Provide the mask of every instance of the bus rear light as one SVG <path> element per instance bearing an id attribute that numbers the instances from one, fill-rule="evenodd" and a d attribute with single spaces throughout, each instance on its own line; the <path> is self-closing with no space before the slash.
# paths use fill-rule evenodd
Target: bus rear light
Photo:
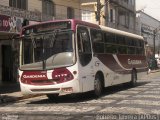
<path id="1" fill-rule="evenodd" d="M 74 78 L 72 74 L 68 69 L 64 68 L 58 68 L 54 69 L 54 70 L 52 74 L 52 78 L 56 80 L 56 82 L 61 83 L 63 82 L 72 80 Z"/>

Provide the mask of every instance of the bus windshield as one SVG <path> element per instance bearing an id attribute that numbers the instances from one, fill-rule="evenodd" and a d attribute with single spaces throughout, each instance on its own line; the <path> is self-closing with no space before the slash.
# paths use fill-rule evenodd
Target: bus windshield
<path id="1" fill-rule="evenodd" d="M 56 67 L 60 67 L 69 66 L 73 64 L 74 62 L 73 42 L 72 38 L 73 34 L 74 33 L 70 30 L 67 30 L 59 31 L 56 30 L 54 31 L 40 33 L 36 33 L 24 36 L 22 39 L 22 64 L 20 68 L 20 69 L 25 70 L 41 70 L 52 69 Z"/>

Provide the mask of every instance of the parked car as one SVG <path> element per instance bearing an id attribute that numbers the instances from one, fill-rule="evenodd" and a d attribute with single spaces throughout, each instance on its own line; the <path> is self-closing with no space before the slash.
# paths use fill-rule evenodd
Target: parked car
<path id="1" fill-rule="evenodd" d="M 160 55 L 156 54 L 155 55 L 155 60 L 156 58 L 158 68 L 160 68 Z"/>

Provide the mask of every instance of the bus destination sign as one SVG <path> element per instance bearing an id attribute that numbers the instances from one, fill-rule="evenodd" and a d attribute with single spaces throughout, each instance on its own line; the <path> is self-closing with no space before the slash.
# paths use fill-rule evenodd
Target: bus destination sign
<path id="1" fill-rule="evenodd" d="M 31 26 L 29 26 L 29 27 L 24 29 L 23 32 L 23 34 L 28 35 L 32 33 L 39 33 L 49 31 L 56 30 L 60 30 L 71 29 L 71 22 L 69 21 L 63 21 L 61 22 L 52 22 L 40 24 L 35 25 Z"/>

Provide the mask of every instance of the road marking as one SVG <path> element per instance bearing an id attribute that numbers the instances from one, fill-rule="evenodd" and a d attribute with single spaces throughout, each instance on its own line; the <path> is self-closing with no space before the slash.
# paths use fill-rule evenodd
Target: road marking
<path id="1" fill-rule="evenodd" d="M 134 87 L 136 88 L 132 88 L 127 91 L 131 91 L 129 90 L 133 91 L 144 91 L 148 89 L 149 88 L 144 88 L 138 87 L 140 88 Z"/>
<path id="2" fill-rule="evenodd" d="M 153 101 L 149 100 L 123 100 L 120 102 L 116 104 L 130 104 L 128 105 L 132 104 L 133 106 L 133 104 L 140 105 L 146 105 L 146 106 L 150 105 L 155 106 L 159 106 L 160 108 L 160 101 L 155 101 L 151 100 Z"/>
<path id="3" fill-rule="evenodd" d="M 140 92 L 141 91 L 135 91 L 128 90 L 124 91 L 116 92 L 119 94 L 136 94 Z"/>
<path id="4" fill-rule="evenodd" d="M 146 91 L 143 93 L 148 94 L 160 94 L 160 91 Z"/>
<path id="5" fill-rule="evenodd" d="M 111 100 L 105 99 L 107 100 L 101 99 L 96 99 L 98 100 L 93 100 L 82 102 L 79 103 L 88 103 L 89 104 L 94 103 L 98 103 L 109 104 L 116 101 L 117 100 Z"/>
<path id="6" fill-rule="evenodd" d="M 129 95 L 117 94 L 113 94 L 111 95 L 107 95 L 101 98 L 110 98 L 114 99 L 115 98 L 119 98 L 120 99 L 125 98 L 129 96 L 131 95 Z"/>
<path id="7" fill-rule="evenodd" d="M 160 99 L 160 96 L 152 95 L 137 95 L 132 97 L 137 98 L 147 98 Z"/>

